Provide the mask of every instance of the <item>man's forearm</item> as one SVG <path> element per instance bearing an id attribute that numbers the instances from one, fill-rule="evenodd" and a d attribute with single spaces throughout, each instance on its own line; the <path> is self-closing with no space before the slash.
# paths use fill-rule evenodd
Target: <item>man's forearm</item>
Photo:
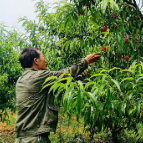
<path id="1" fill-rule="evenodd" d="M 82 73 L 84 70 L 88 68 L 88 64 L 86 60 L 85 59 L 81 61 L 70 66 L 70 67 L 60 70 L 59 72 L 63 73 L 67 73 L 71 74 L 71 76 L 75 77 Z"/>

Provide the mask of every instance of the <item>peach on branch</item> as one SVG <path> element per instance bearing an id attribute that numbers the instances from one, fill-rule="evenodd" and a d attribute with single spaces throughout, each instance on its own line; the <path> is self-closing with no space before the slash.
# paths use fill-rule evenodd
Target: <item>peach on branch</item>
<path id="1" fill-rule="evenodd" d="M 124 60 L 125 58 L 125 61 L 127 61 L 129 60 L 129 56 L 125 56 Z"/>
<path id="2" fill-rule="evenodd" d="M 124 69 L 128 70 L 130 68 L 127 67 Z M 127 70 L 126 72 L 128 72 Z"/>
<path id="3" fill-rule="evenodd" d="M 120 54 L 118 54 L 118 57 L 121 58 L 123 56 Z"/>
<path id="4" fill-rule="evenodd" d="M 124 42 L 127 43 L 128 42 L 128 38 L 124 38 Z"/>
<path id="5" fill-rule="evenodd" d="M 102 32 L 106 32 L 107 31 L 107 27 L 103 26 L 105 27 L 100 28 L 102 29 Z"/>
<path id="6" fill-rule="evenodd" d="M 95 131 L 91 130 L 91 134 L 94 134 L 94 132 Z"/>
<path id="7" fill-rule="evenodd" d="M 84 15 L 84 10 L 82 8 L 81 15 Z"/>
<path id="8" fill-rule="evenodd" d="M 87 1 L 85 5 L 89 7 L 91 6 L 91 2 L 89 1 Z"/>
<path id="9" fill-rule="evenodd" d="M 113 18 L 115 18 L 115 12 L 113 12 L 112 15 Z"/>
<path id="10" fill-rule="evenodd" d="M 103 45 L 101 48 L 101 51 L 105 51 L 105 47 Z"/>
<path id="11" fill-rule="evenodd" d="M 109 47 L 106 47 L 106 51 L 108 51 Z"/>

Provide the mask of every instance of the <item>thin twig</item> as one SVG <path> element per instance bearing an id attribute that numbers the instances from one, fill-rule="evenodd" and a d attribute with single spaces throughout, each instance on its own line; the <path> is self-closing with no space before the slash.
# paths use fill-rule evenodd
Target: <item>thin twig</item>
<path id="1" fill-rule="evenodd" d="M 127 0 L 122 0 L 125 2 L 129 4 L 135 6 L 133 7 L 137 8 L 135 3 L 132 3 Z"/>
<path id="2" fill-rule="evenodd" d="M 135 0 L 133 0 L 134 2 L 135 7 L 138 11 L 139 10 L 138 5 L 137 5 Z"/>
<path id="3" fill-rule="evenodd" d="M 138 14 L 139 14 L 141 19 L 143 20 L 143 16 L 142 13 L 141 13 L 139 8 L 137 4 L 136 5 L 136 0 L 133 0 L 134 3 L 132 3 L 127 0 L 122 0 L 125 2 L 129 4 L 134 6 L 138 12 Z"/>

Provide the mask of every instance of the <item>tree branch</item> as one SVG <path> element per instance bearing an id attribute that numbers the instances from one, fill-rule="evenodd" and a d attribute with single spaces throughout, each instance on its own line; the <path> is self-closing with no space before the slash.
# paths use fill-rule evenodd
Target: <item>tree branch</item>
<path id="1" fill-rule="evenodd" d="M 135 8 L 140 11 L 138 7 L 138 5 L 137 5 L 135 0 L 133 0 L 134 2 Z"/>
<path id="2" fill-rule="evenodd" d="M 127 0 L 122 0 L 125 2 L 129 4 L 134 6 L 136 9 L 137 7 L 136 3 L 132 3 Z"/>
<path id="3" fill-rule="evenodd" d="M 140 17 L 143 21 L 143 16 L 141 12 L 140 11 L 140 10 L 137 4 L 136 5 L 136 0 L 133 0 L 134 3 L 132 3 L 127 0 L 122 0 L 125 2 L 129 4 L 134 6 L 138 12 L 140 16 Z"/>

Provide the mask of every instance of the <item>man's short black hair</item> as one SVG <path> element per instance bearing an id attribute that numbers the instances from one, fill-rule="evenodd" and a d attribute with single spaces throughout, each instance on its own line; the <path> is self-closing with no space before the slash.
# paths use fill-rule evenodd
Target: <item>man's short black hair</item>
<path id="1" fill-rule="evenodd" d="M 33 64 L 34 58 L 39 58 L 39 53 L 36 51 L 39 49 L 32 47 L 28 48 L 23 49 L 23 50 L 20 56 L 19 55 L 19 60 L 21 64 L 22 67 L 25 68 L 31 68 Z"/>

